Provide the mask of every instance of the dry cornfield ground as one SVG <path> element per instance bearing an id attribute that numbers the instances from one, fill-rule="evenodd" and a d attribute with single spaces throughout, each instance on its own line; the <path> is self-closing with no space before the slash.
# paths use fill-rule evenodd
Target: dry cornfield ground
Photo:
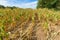
<path id="1" fill-rule="evenodd" d="M 0 32 L 3 33 L 5 35 L 6 35 L 5 32 L 8 33 L 8 36 L 7 37 L 2 35 L 2 38 L 3 40 L 60 40 L 60 11 L 57 11 L 52 9 L 52 10 L 49 10 L 50 9 L 44 8 L 44 9 L 36 9 L 36 10 L 33 10 L 33 9 L 19 9 L 18 7 L 17 9 L 13 9 L 12 11 L 11 9 L 8 8 L 7 9 L 0 9 L 0 25 L 2 27 L 2 24 L 4 26 L 5 29 L 3 31 Z M 1 10 L 3 10 L 2 12 Z M 6 31 L 4 32 L 4 31 Z M 1 13 L 2 13 L 2 14 Z M 2 28 L 3 29 L 3 28 Z M 0 30 L 1 30 L 1 29 Z M 1 34 L 0 35 L 1 35 Z"/>

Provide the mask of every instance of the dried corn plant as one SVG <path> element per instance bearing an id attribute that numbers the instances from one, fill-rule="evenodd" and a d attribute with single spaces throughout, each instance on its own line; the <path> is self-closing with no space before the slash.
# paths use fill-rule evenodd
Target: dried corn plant
<path id="1" fill-rule="evenodd" d="M 59 32 L 60 28 L 60 20 L 59 22 L 60 18 L 60 11 L 56 11 L 52 9 L 53 10 L 46 9 L 48 8 L 40 9 L 42 8 L 38 9 L 26 9 L 16 8 L 12 10 L 9 8 L 5 8 L 7 9 L 0 9 L 0 28 L 1 32 L 0 35 L 1 35 L 0 39 L 3 40 L 60 40 L 59 37 L 60 39 L 60 30 Z M 3 11 L 2 12 L 2 10 L 3 10 Z M 2 28 L 2 26 L 3 26 L 3 27 Z"/>

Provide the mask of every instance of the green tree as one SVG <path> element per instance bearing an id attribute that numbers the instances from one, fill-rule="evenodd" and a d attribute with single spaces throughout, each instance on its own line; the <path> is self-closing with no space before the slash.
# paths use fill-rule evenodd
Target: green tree
<path id="1" fill-rule="evenodd" d="M 0 8 L 5 8 L 5 6 L 1 5 L 0 4 Z"/>
<path id="2" fill-rule="evenodd" d="M 56 8 L 59 0 L 38 0 L 37 7 L 38 8 L 47 8 L 45 7 L 50 8 Z M 59 1 L 59 3 L 60 3 L 60 2 Z"/>

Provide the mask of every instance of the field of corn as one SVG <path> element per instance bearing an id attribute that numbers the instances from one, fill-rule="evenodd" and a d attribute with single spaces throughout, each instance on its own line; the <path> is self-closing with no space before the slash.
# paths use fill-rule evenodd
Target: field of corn
<path id="1" fill-rule="evenodd" d="M 8 8 L 4 8 L 6 9 L 0 9 L 0 40 L 60 40 L 60 11 L 59 11 L 52 9 L 43 8 L 42 10 L 42 8 L 38 9 L 26 9 L 16 8 L 12 9 Z"/>

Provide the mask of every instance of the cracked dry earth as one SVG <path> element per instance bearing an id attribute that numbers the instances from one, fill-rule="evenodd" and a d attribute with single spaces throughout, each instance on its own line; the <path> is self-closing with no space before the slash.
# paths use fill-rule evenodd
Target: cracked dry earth
<path id="1" fill-rule="evenodd" d="M 55 23 L 49 21 L 48 24 L 48 29 L 44 29 L 43 25 L 44 21 L 43 20 L 41 21 L 38 20 L 38 18 L 36 19 L 35 20 L 33 23 L 29 17 L 29 20 L 24 21 L 21 23 L 18 22 L 17 24 L 14 28 L 10 28 L 9 32 L 8 30 L 9 34 L 8 40 L 56 40 L 60 40 L 60 20 L 55 22 Z M 7 40 L 6 38 L 3 40 Z"/>

